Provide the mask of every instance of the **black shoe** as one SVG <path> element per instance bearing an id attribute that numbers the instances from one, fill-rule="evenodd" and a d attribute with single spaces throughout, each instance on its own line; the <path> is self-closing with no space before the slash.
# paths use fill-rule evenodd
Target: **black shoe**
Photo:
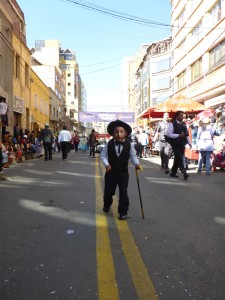
<path id="1" fill-rule="evenodd" d="M 184 180 L 186 180 L 189 176 L 187 173 L 183 173 Z"/>
<path id="2" fill-rule="evenodd" d="M 119 220 L 126 220 L 127 219 L 127 215 L 121 214 L 119 216 Z"/>
<path id="3" fill-rule="evenodd" d="M 110 208 L 111 207 L 108 207 L 104 206 L 103 209 L 104 212 L 109 212 Z"/>
<path id="4" fill-rule="evenodd" d="M 165 169 L 165 174 L 168 174 L 169 173 L 169 169 Z"/>
<path id="5" fill-rule="evenodd" d="M 170 172 L 170 177 L 176 178 L 180 177 L 178 175 L 171 173 Z"/>

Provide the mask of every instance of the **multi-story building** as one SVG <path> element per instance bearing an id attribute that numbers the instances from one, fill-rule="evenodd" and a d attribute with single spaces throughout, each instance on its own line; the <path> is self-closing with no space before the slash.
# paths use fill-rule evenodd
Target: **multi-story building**
<path id="1" fill-rule="evenodd" d="M 174 94 L 182 94 L 206 105 L 210 107 L 215 107 L 225 102 L 225 33 L 224 29 L 225 25 L 225 0 L 171 0 L 172 8 L 172 36 L 173 42 L 172 46 L 173 56 L 172 70 Z"/>
<path id="2" fill-rule="evenodd" d="M 13 124 L 14 120 L 13 119 L 13 109 L 12 111 L 13 103 L 13 73 L 14 53 L 12 47 L 12 36 L 13 28 L 12 19 L 6 17 L 7 11 L 12 9 L 11 5 L 10 5 L 9 1 L 4 0 L 0 2 L 0 101 L 5 103 L 10 109 L 8 112 L 8 124 Z M 2 125 L 3 127 L 3 131 L 7 131 L 6 130 L 7 125 L 0 122 L 0 139 L 2 135 Z"/>
<path id="3" fill-rule="evenodd" d="M 79 67 L 77 63 L 75 53 L 70 51 L 69 49 L 60 52 L 60 68 L 65 76 L 66 80 L 66 88 L 65 92 L 66 94 L 66 98 L 67 116 L 69 116 L 69 122 L 68 127 L 72 130 L 77 130 L 78 128 L 78 119 L 79 101 L 78 97 L 80 94 L 80 88 L 79 71 Z"/>
<path id="4" fill-rule="evenodd" d="M 54 132 L 58 132 L 66 122 L 65 116 L 66 104 L 65 92 L 66 88 L 66 82 L 65 77 L 61 70 L 57 67 L 59 63 L 59 41 L 36 41 L 35 45 L 35 49 L 32 49 L 32 61 L 31 59 L 32 68 L 50 90 L 50 95 L 49 108 L 50 124 Z M 49 61 L 48 62 L 48 57 L 51 57 Z M 50 54 L 50 53 L 52 53 L 52 58 Z M 58 49 L 56 52 L 55 48 Z M 40 59 L 41 61 L 37 60 Z"/>
<path id="5" fill-rule="evenodd" d="M 136 80 L 134 88 L 134 92 L 136 103 L 135 109 L 137 114 L 141 114 L 144 110 L 150 107 L 153 107 L 160 103 L 164 101 L 171 96 L 171 38 L 168 38 L 161 41 L 153 43 L 147 48 L 146 53 L 137 69 L 136 74 Z"/>
<path id="6" fill-rule="evenodd" d="M 35 72 L 35 71 L 31 69 L 31 99 L 30 103 L 31 111 L 30 121 L 31 125 L 31 130 L 32 130 L 36 133 L 45 127 L 45 123 L 49 123 L 49 105 L 50 93 L 49 89 L 41 79 Z"/>
<path id="7" fill-rule="evenodd" d="M 26 44 L 26 36 L 24 15 L 16 0 L 9 0 L 7 1 L 3 0 L 0 5 L 1 9 L 1 24 L 1 51 L 8 52 L 6 56 L 0 58 L 0 62 L 2 60 L 3 71 L 6 66 L 5 57 L 6 57 L 9 64 L 4 74 L 4 90 L 1 92 L 8 103 L 9 107 L 8 128 L 11 132 L 15 123 L 19 123 L 21 127 L 30 129 L 30 62 L 31 54 Z M 13 54 L 13 69 L 11 60 Z M 13 85 L 13 91 L 11 94 L 11 88 Z M 4 27 L 2 26 L 4 21 Z"/>
<path id="8" fill-rule="evenodd" d="M 121 75 L 121 98 L 122 102 L 121 105 L 121 109 L 122 111 L 126 111 L 135 112 L 136 110 L 136 97 L 134 88 L 136 80 L 136 73 L 139 66 L 142 60 L 146 53 L 146 49 L 149 47 L 149 43 L 148 45 L 143 44 L 138 51 L 135 56 L 129 57 L 124 58 L 122 62 Z"/>

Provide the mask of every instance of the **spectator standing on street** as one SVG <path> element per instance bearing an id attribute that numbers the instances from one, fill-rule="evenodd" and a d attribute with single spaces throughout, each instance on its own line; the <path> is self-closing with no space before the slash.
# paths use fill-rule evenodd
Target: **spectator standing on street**
<path id="1" fill-rule="evenodd" d="M 54 141 L 54 137 L 52 132 L 49 127 L 49 125 L 47 122 L 44 129 L 42 129 L 40 134 L 39 139 L 40 142 L 43 141 L 44 150 L 45 154 L 45 161 L 50 160 L 52 160 L 52 144 Z"/>
<path id="2" fill-rule="evenodd" d="M 169 172 L 169 168 L 168 166 L 169 160 L 169 158 L 171 154 L 171 148 L 170 144 L 166 141 L 165 136 L 166 135 L 169 124 L 169 114 L 164 112 L 163 119 L 160 123 L 159 121 L 156 131 L 155 138 L 159 140 L 159 148 L 161 160 L 161 169 L 164 169 L 166 174 L 170 173 Z"/>
<path id="3" fill-rule="evenodd" d="M 183 159 L 185 151 L 185 145 L 189 144 L 191 148 L 191 146 L 190 142 L 188 138 L 188 133 L 186 125 L 183 121 L 184 116 L 184 112 L 182 111 L 177 111 L 175 114 L 174 120 L 171 124 L 170 122 L 168 127 L 167 134 L 167 135 L 170 140 L 174 155 L 174 162 L 171 171 L 170 176 L 173 177 L 178 177 L 177 174 L 178 168 L 179 168 L 183 175 L 184 180 L 185 180 L 190 176 L 186 173 L 186 169 L 184 168 Z"/>
<path id="4" fill-rule="evenodd" d="M 144 131 L 146 130 L 143 130 L 139 137 L 140 149 L 140 158 L 144 157 L 143 156 L 143 154 L 146 159 L 146 154 L 148 142 L 149 138 L 146 132 Z"/>
<path id="5" fill-rule="evenodd" d="M 198 168 L 196 172 L 201 173 L 203 160 L 205 154 L 206 162 L 206 174 L 209 175 L 212 173 L 210 172 L 211 166 L 211 160 L 210 162 L 211 155 L 214 149 L 214 143 L 213 141 L 214 131 L 211 125 L 210 124 L 210 120 L 209 118 L 205 118 L 204 120 L 203 118 L 203 125 L 199 130 L 197 136 L 197 149 L 199 152 Z"/>
<path id="6" fill-rule="evenodd" d="M 74 144 L 75 152 L 78 152 L 78 148 L 80 140 L 79 137 L 78 133 L 76 131 L 74 138 L 73 136 Z"/>
<path id="7" fill-rule="evenodd" d="M 90 153 L 89 157 L 93 157 L 93 158 L 95 157 L 95 153 L 96 141 L 95 131 L 93 128 L 89 137 Z"/>
<path id="8" fill-rule="evenodd" d="M 68 152 L 69 152 L 70 142 L 72 138 L 70 132 L 68 131 L 66 126 L 63 126 L 63 130 L 61 131 L 60 132 L 58 138 L 58 142 L 61 143 L 62 154 L 62 158 L 63 160 L 67 160 Z"/>

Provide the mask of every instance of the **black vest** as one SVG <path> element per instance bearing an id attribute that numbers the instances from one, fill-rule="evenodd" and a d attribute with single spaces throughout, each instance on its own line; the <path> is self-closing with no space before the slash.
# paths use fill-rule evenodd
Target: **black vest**
<path id="1" fill-rule="evenodd" d="M 110 171 L 117 173 L 121 173 L 128 172 L 128 163 L 130 155 L 130 151 L 131 145 L 129 141 L 125 140 L 122 151 L 121 152 L 118 158 L 115 148 L 115 144 L 114 139 L 113 139 L 108 142 L 108 161 L 113 170 Z"/>
<path id="2" fill-rule="evenodd" d="M 180 137 L 173 139 L 172 140 L 172 146 L 179 147 L 183 147 L 188 143 L 187 139 L 188 133 L 186 125 L 183 122 L 178 124 L 177 121 L 174 121 L 173 124 L 174 129 L 174 133 L 179 134 L 181 134 L 183 132 L 185 136 L 185 138 L 180 138 Z"/>

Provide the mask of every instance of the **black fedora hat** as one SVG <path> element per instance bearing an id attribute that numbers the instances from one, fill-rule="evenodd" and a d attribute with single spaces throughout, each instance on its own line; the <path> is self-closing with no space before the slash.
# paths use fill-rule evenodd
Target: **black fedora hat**
<path id="1" fill-rule="evenodd" d="M 110 135 L 113 135 L 113 132 L 116 127 L 123 127 L 127 133 L 128 137 L 131 134 L 132 130 L 132 128 L 126 123 L 120 120 L 115 120 L 117 121 L 113 121 L 108 124 L 107 129 L 107 130 Z"/>

